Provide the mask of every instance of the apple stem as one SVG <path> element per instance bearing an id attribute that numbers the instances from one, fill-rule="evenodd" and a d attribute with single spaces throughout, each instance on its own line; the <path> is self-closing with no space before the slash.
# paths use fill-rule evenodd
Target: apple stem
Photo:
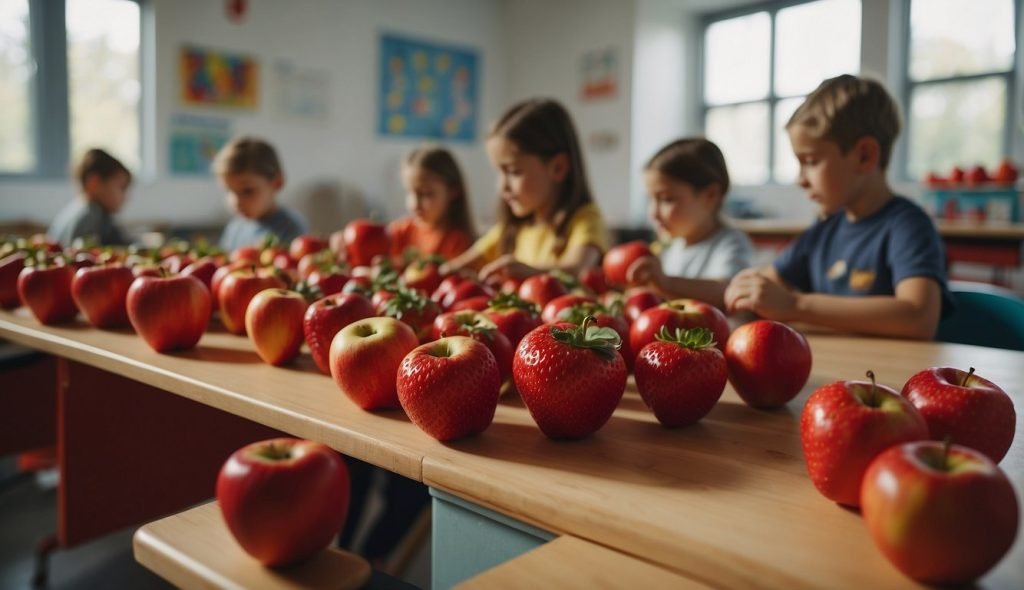
<path id="1" fill-rule="evenodd" d="M 975 367 L 969 367 L 969 373 L 965 374 L 959 385 L 962 387 L 966 387 L 968 382 L 973 375 L 975 371 Z"/>
<path id="2" fill-rule="evenodd" d="M 942 465 L 942 471 L 949 471 L 949 455 L 951 447 L 952 441 L 952 436 L 947 434 L 944 440 L 943 444 Z"/>
<path id="3" fill-rule="evenodd" d="M 866 371 L 866 376 L 870 379 L 872 384 L 871 395 L 872 402 L 874 402 L 876 398 L 877 392 L 877 386 L 875 374 L 870 369 Z"/>

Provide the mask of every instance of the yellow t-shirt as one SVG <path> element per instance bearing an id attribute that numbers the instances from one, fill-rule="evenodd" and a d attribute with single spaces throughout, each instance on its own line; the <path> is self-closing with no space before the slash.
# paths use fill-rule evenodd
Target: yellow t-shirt
<path id="1" fill-rule="evenodd" d="M 515 239 L 514 257 L 519 261 L 538 268 L 554 268 L 560 263 L 560 257 L 554 251 L 557 240 L 554 228 L 546 224 L 525 224 L 519 230 Z M 609 238 L 607 228 L 599 210 L 594 203 L 587 203 L 577 209 L 568 223 L 566 247 L 562 252 L 563 256 L 576 248 L 589 245 L 599 248 L 602 253 L 609 248 Z M 498 223 L 478 239 L 473 248 L 482 255 L 487 263 L 499 256 L 499 242 L 505 225 Z"/>

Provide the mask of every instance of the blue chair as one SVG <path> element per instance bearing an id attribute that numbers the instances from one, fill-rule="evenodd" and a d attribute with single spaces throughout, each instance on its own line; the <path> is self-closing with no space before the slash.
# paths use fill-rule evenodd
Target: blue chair
<path id="1" fill-rule="evenodd" d="M 986 284 L 957 281 L 951 281 L 950 287 L 956 307 L 952 314 L 940 321 L 936 337 L 937 341 L 986 346 L 996 348 L 1024 351 L 1024 299 L 1009 290 Z"/>

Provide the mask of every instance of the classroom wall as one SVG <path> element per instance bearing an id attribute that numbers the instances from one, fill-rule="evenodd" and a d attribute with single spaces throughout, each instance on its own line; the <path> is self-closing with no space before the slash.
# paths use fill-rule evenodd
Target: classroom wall
<path id="1" fill-rule="evenodd" d="M 214 224 L 228 219 L 222 195 L 213 178 L 185 179 L 167 176 L 167 135 L 172 115 L 183 113 L 231 119 L 235 133 L 257 134 L 273 140 L 283 158 L 288 183 L 282 195 L 284 202 L 300 203 L 315 185 L 341 186 L 346 208 L 360 195 L 372 210 L 389 218 L 404 211 L 398 174 L 399 158 L 417 142 L 381 138 L 375 135 L 379 31 L 392 31 L 433 41 L 477 48 L 480 60 L 478 132 L 505 107 L 505 54 L 498 0 L 433 0 L 428 3 L 415 0 L 298 0 L 290 2 L 251 0 L 246 20 L 239 26 L 226 20 L 223 3 L 206 0 L 151 0 L 147 26 L 154 39 L 155 53 L 149 57 L 156 72 L 150 110 L 155 128 L 147 147 L 154 155 L 155 169 L 144 171 L 133 188 L 131 199 L 121 215 L 125 221 L 171 220 L 179 224 Z M 261 59 L 261 107 L 256 112 L 183 108 L 177 98 L 177 54 L 184 43 L 248 53 Z M 283 120 L 269 109 L 270 69 L 277 60 L 286 60 L 297 66 L 329 71 L 333 98 L 329 119 L 323 125 Z M 32 181 L 0 184 L 0 219 L 48 222 L 74 192 L 70 181 Z M 493 219 L 493 177 L 480 143 L 452 145 L 466 173 L 478 218 Z"/>

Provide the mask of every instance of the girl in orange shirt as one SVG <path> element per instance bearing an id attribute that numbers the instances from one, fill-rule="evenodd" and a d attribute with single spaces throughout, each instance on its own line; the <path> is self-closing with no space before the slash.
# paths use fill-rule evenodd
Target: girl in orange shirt
<path id="1" fill-rule="evenodd" d="M 411 215 L 393 222 L 388 226 L 392 258 L 401 261 L 404 257 L 408 260 L 430 255 L 438 255 L 447 260 L 454 258 L 463 252 L 472 244 L 475 234 L 469 206 L 469 198 L 460 168 L 450 152 L 439 146 L 424 146 L 411 152 L 403 163 L 401 175 L 406 194 L 406 206 Z"/>

